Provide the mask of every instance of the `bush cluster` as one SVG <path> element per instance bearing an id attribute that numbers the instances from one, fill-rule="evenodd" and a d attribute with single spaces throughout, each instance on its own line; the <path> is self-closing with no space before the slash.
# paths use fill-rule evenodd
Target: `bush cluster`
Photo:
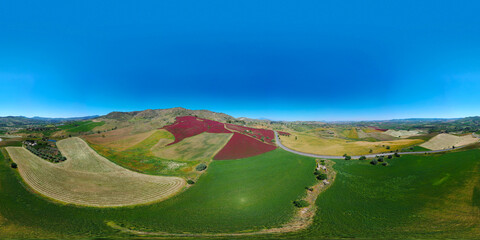
<path id="1" fill-rule="evenodd" d="M 208 166 L 204 163 L 200 163 L 202 164 L 197 165 L 195 169 L 197 170 L 195 171 L 202 171 L 206 169 L 207 167 Z"/>

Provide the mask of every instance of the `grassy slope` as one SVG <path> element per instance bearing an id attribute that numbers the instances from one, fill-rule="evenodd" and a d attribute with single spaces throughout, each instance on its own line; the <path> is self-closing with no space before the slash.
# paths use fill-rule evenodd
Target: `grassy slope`
<path id="1" fill-rule="evenodd" d="M 163 175 L 188 176 L 191 174 L 186 174 L 183 170 L 188 170 L 198 163 L 198 161 L 193 161 L 186 163 L 181 163 L 182 168 L 174 168 L 176 169 L 169 168 L 169 164 L 176 163 L 176 162 L 164 159 L 154 156 L 150 150 L 161 141 L 165 140 L 173 140 L 173 135 L 167 131 L 163 130 L 157 130 L 147 138 L 135 145 L 123 151 L 119 151 L 115 149 L 101 145 L 90 143 L 90 146 L 100 154 L 106 157 L 110 160 L 124 167 L 135 171 L 155 175 Z"/>
<path id="2" fill-rule="evenodd" d="M 191 137 L 185 139 L 180 142 L 166 147 L 160 146 L 154 146 L 152 149 L 152 153 L 156 156 L 167 159 L 176 160 L 186 161 L 199 160 L 211 160 L 216 153 L 227 143 L 233 134 L 227 134 L 209 133 L 205 132 L 198 135 Z"/>
<path id="3" fill-rule="evenodd" d="M 76 122 L 68 124 L 62 125 L 63 126 L 58 126 L 58 128 L 66 131 L 67 132 L 86 132 L 90 131 L 96 127 L 101 126 L 105 124 L 105 122 L 100 122 L 86 121 L 82 121 L 80 122 Z"/>
<path id="4" fill-rule="evenodd" d="M 279 149 L 262 155 L 246 159 L 229 161 L 215 161 L 211 163 L 208 170 L 194 186 L 185 192 L 171 199 L 151 205 L 132 208 L 99 209 L 54 204 L 29 192 L 20 184 L 18 174 L 8 166 L 7 162 L 0 158 L 0 166 L 0 215 L 9 220 L 4 224 L 9 224 L 23 228 L 38 229 L 38 234 L 22 235 L 22 237 L 44 237 L 53 234 L 64 237 L 73 235 L 87 237 L 116 236 L 116 232 L 105 225 L 105 221 L 111 221 L 140 229 L 176 232 L 186 231 L 195 232 L 215 232 L 234 231 L 258 228 L 277 226 L 289 220 L 294 211 L 292 201 L 300 197 L 305 191 L 304 187 L 313 184 L 314 180 L 312 171 L 315 166 L 314 159 L 298 156 Z M 22 231 L 15 234 L 24 234 Z"/>
<path id="5" fill-rule="evenodd" d="M 393 151 L 423 142 L 421 139 L 403 139 L 391 141 L 380 141 L 376 142 L 358 141 L 351 141 L 335 138 L 321 138 L 297 132 L 288 137 L 284 136 L 280 136 L 282 143 L 286 146 L 295 150 L 310 153 L 333 155 L 342 155 L 346 153 L 350 155 L 355 155 L 368 154 L 370 149 L 375 153 Z M 388 151 L 383 145 L 391 147 Z M 295 140 L 295 136 L 297 136 L 297 140 Z"/>

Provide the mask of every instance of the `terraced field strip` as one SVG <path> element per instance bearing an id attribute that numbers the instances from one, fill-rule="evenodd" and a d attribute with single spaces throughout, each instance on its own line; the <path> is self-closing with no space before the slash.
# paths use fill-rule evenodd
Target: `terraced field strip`
<path id="1" fill-rule="evenodd" d="M 143 204 L 165 199 L 180 191 L 185 184 L 184 179 L 175 177 L 154 176 L 137 173 L 123 168 L 114 164 L 94 151 L 80 138 L 70 138 L 58 142 L 58 147 L 67 158 L 65 162 L 58 164 L 50 163 L 39 158 L 22 147 L 8 147 L 7 150 L 13 161 L 17 163 L 20 174 L 26 183 L 35 191 L 47 197 L 61 202 L 82 205 L 100 207 L 111 207 Z"/>

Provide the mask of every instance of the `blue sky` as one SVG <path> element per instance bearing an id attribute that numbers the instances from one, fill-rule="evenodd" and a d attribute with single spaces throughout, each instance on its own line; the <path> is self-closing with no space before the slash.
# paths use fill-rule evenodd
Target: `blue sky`
<path id="1" fill-rule="evenodd" d="M 22 1 L 0 1 L 0 116 L 13 115 L 56 117 L 66 117 L 103 114 L 113 111 L 127 111 L 176 107 L 217 111 L 240 117 L 268 118 L 279 120 L 358 120 L 424 117 L 459 117 L 480 115 L 480 3 L 476 1 L 268 1 L 182 1 Z"/>

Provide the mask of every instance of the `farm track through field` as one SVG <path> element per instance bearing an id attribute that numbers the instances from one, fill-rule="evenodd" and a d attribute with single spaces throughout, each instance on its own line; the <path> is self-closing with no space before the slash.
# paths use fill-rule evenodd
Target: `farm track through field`
<path id="1" fill-rule="evenodd" d="M 120 231 L 126 233 L 142 236 L 174 237 L 222 237 L 249 236 L 269 234 L 277 234 L 294 232 L 308 228 L 313 223 L 314 217 L 317 211 L 317 207 L 315 203 L 318 196 L 332 185 L 336 177 L 336 173 L 333 168 L 334 162 L 329 160 L 326 160 L 327 173 L 330 183 L 325 185 L 322 181 L 318 181 L 315 185 L 311 187 L 312 191 L 306 191 L 306 197 L 304 198 L 310 205 L 303 208 L 297 208 L 294 215 L 291 220 L 280 227 L 258 230 L 258 231 L 230 233 L 178 233 L 158 232 L 154 232 L 135 230 L 124 227 L 121 226 L 112 221 L 107 221 L 106 225 L 112 228 Z"/>
<path id="2" fill-rule="evenodd" d="M 277 145 L 281 148 L 292 153 L 305 156 L 317 158 L 338 159 L 344 159 L 344 157 L 342 156 L 328 155 L 323 155 L 307 153 L 294 150 L 287 147 L 282 144 L 278 135 L 277 131 L 274 131 Z M 450 148 L 438 150 L 425 151 L 413 152 L 398 152 L 398 154 L 403 155 L 420 154 L 437 153 L 446 152 L 463 148 L 471 144 L 467 145 L 459 146 L 454 148 Z M 371 154 L 359 155 L 351 156 L 352 159 L 358 159 L 362 156 L 364 156 L 368 158 L 373 158 L 377 156 L 386 156 L 391 155 L 396 153 L 394 152 L 391 152 L 387 153 L 383 153 Z M 474 134 L 472 134 L 473 136 L 478 138 L 478 136 Z"/>

